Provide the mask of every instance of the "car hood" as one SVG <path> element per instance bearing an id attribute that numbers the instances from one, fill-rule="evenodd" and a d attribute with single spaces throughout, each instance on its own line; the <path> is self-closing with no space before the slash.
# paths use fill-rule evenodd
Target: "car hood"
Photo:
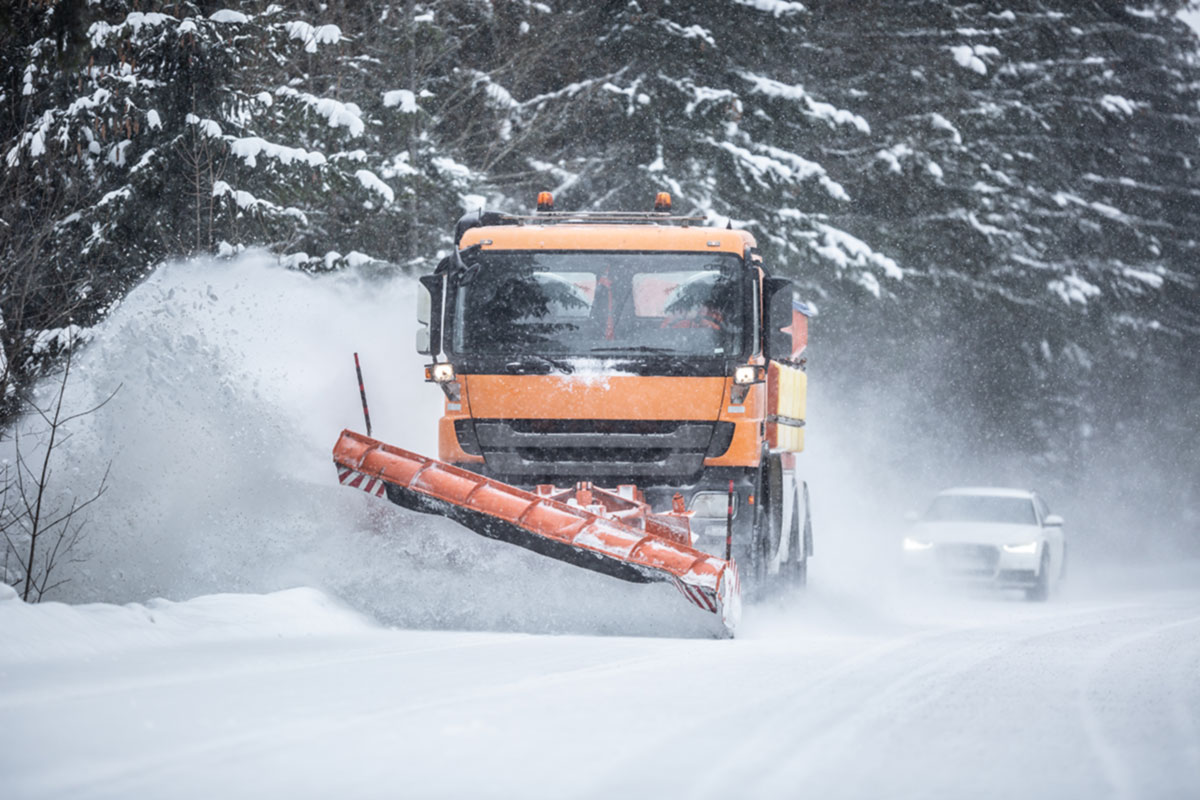
<path id="1" fill-rule="evenodd" d="M 913 525 L 906 535 L 916 540 L 938 543 L 957 543 L 994 545 L 1017 544 L 1037 540 L 1042 537 L 1042 529 L 1037 525 L 973 522 L 951 522 L 919 522 Z"/>

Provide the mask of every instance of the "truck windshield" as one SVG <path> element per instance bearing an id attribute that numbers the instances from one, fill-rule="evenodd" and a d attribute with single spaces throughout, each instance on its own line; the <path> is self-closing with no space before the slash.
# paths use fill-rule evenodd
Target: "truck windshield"
<path id="1" fill-rule="evenodd" d="M 626 354 L 651 354 L 729 356 L 742 354 L 743 300 L 742 260 L 735 255 L 714 253 L 516 252 L 483 251 L 475 254 L 452 284 L 453 320 L 452 347 L 457 354 L 501 355 L 546 354 L 601 358 Z"/>

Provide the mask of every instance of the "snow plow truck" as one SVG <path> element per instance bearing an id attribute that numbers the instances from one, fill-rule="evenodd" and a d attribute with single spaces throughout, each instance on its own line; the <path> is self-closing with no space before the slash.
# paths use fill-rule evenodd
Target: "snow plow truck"
<path id="1" fill-rule="evenodd" d="M 732 636 L 740 617 L 742 581 L 755 595 L 776 586 L 805 584 L 813 543 L 806 484 L 797 476 L 796 454 L 805 446 L 807 306 L 796 299 L 791 281 L 771 275 L 748 231 L 706 226 L 704 217 L 672 216 L 669 194 L 659 193 L 653 212 L 558 212 L 544 191 L 533 214 L 513 215 L 481 210 L 458 220 L 453 253 L 419 281 L 417 351 L 431 359 L 424 376 L 444 393 L 444 412 L 438 422 L 439 458 L 421 456 L 346 430 L 334 448 L 339 481 L 412 510 L 445 516 L 483 535 L 625 581 L 674 585 L 683 614 L 704 615 L 705 629 L 718 636 Z"/>

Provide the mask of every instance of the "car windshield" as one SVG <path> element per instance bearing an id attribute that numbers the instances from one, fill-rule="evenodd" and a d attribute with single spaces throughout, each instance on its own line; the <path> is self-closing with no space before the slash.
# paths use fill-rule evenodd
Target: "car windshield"
<path id="1" fill-rule="evenodd" d="M 452 347 L 457 354 L 518 355 L 522 354 L 597 357 L 644 354 L 738 356 L 743 348 L 743 301 L 742 260 L 735 255 L 714 253 L 528 252 L 481 251 L 468 258 L 468 268 L 459 274 L 451 288 L 453 307 Z"/>
<path id="2" fill-rule="evenodd" d="M 941 495 L 936 498 L 923 517 L 927 521 L 967 521 L 1034 525 L 1037 521 L 1032 501 L 1028 498 L 1016 497 L 973 495 Z"/>

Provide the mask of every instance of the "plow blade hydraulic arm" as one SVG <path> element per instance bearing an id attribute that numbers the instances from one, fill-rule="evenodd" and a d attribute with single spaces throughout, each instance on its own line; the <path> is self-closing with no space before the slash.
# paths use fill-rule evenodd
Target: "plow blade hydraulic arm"
<path id="1" fill-rule="evenodd" d="M 693 548 L 668 535 L 653 522 L 613 518 L 596 505 L 581 506 L 505 484 L 346 430 L 341 434 L 333 453 L 340 482 L 412 510 L 444 516 L 486 537 L 514 544 L 552 558 L 633 583 L 670 582 L 693 607 L 711 616 L 714 633 L 731 637 L 740 616 L 740 589 L 736 565 Z"/>

